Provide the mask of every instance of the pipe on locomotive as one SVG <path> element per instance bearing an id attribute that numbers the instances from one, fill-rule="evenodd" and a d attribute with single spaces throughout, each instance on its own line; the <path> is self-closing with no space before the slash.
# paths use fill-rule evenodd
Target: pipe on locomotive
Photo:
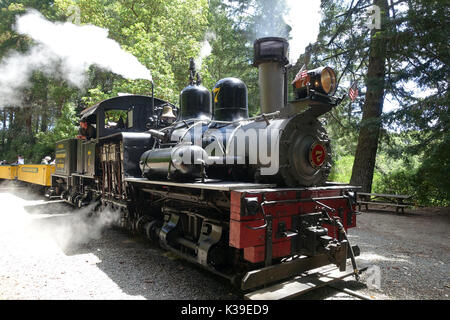
<path id="1" fill-rule="evenodd" d="M 286 67 L 289 63 L 288 53 L 289 45 L 286 39 L 275 37 L 267 37 L 256 40 L 254 44 L 254 66 L 258 67 L 259 71 L 259 82 L 261 110 L 262 114 L 279 111 L 287 105 L 287 72 Z"/>

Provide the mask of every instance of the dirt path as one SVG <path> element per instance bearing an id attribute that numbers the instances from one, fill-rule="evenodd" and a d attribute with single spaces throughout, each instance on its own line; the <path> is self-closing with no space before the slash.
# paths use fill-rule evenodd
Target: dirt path
<path id="1" fill-rule="evenodd" d="M 229 283 L 150 244 L 139 238 L 133 238 L 128 233 L 107 227 L 107 223 L 96 225 L 87 225 L 79 211 L 75 211 L 61 204 L 49 205 L 43 201 L 41 196 L 29 193 L 25 190 L 0 190 L 0 300 L 23 299 L 99 299 L 196 300 L 241 299 L 240 295 Z M 346 278 L 345 287 L 376 299 L 450 299 L 450 208 L 430 208 L 432 209 L 410 210 L 404 216 L 388 211 L 376 211 L 364 212 L 358 219 L 358 227 L 349 231 L 349 241 L 360 246 L 362 253 L 358 260 L 373 266 L 370 273 L 364 273 L 361 282 L 354 281 L 352 277 Z M 305 295 L 300 299 L 357 299 L 330 288 L 322 288 Z M 379 269 L 379 279 L 376 273 Z"/>
<path id="2" fill-rule="evenodd" d="M 449 299 L 450 293 L 450 208 L 423 208 L 414 210 L 409 210 L 403 214 L 397 215 L 391 211 L 374 211 L 365 212 L 359 217 L 358 228 L 352 233 L 352 239 L 359 244 L 363 253 L 360 258 L 381 268 L 381 292 L 392 299 Z"/>

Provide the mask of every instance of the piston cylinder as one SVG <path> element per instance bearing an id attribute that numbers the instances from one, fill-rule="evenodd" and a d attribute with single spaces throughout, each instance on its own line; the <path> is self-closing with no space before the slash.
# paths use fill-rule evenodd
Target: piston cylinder
<path id="1" fill-rule="evenodd" d="M 141 156 L 140 167 L 143 174 L 149 179 L 159 177 L 169 177 L 174 176 L 188 179 L 203 178 L 205 164 L 208 160 L 208 156 L 206 152 L 202 147 L 194 145 L 182 143 L 172 148 L 165 148 L 149 150 Z"/>

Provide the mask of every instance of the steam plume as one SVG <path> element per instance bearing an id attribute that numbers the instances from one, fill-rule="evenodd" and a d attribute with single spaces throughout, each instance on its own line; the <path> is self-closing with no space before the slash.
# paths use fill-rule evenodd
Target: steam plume
<path id="1" fill-rule="evenodd" d="M 282 28 L 278 17 L 277 12 L 283 12 L 282 17 L 285 23 L 291 27 L 289 45 L 290 63 L 295 64 L 302 53 L 304 53 L 306 47 L 311 43 L 316 42 L 319 31 L 321 17 L 320 12 L 320 0 L 301 1 L 297 0 L 285 0 L 281 1 L 274 1 L 272 6 L 266 9 L 256 23 L 256 27 L 255 34 L 256 38 L 267 37 L 282 37 L 284 38 L 288 36 L 286 29 Z"/>
<path id="2" fill-rule="evenodd" d="M 216 35 L 212 32 L 206 32 L 202 45 L 199 56 L 195 59 L 195 63 L 198 71 L 199 70 L 203 67 L 202 66 L 203 60 L 208 57 L 211 53 L 212 52 L 212 48 L 210 44 L 210 41 L 212 41 L 216 39 Z"/>
<path id="3" fill-rule="evenodd" d="M 86 85 L 86 72 L 91 65 L 95 65 L 103 69 L 113 72 L 131 80 L 142 79 L 153 81 L 148 69 L 139 62 L 137 58 L 122 49 L 118 43 L 108 37 L 108 30 L 90 25 L 79 26 L 68 22 L 63 23 L 59 22 L 54 23 L 47 20 L 36 10 L 29 10 L 17 19 L 14 28 L 17 33 L 28 36 L 34 40 L 36 44 L 29 52 L 23 54 L 16 52 L 9 54 L 0 64 L 0 107 L 18 104 L 20 100 L 20 89 L 26 88 L 29 84 L 29 78 L 34 71 L 39 70 L 48 75 L 57 75 L 80 89 Z"/>
<path id="4" fill-rule="evenodd" d="M 7 231 L 17 237 L 17 244 L 24 247 L 31 248 L 36 253 L 46 249 L 46 245 L 43 245 L 41 240 L 49 239 L 63 251 L 75 249 L 94 240 L 100 239 L 104 230 L 116 224 L 120 219 L 121 215 L 120 211 L 111 209 L 107 207 L 101 211 L 91 215 L 94 208 L 95 204 L 77 210 L 61 204 L 48 202 L 42 199 L 42 195 L 34 194 L 15 185 L 16 184 L 3 184 L 0 193 L 0 201 L 5 204 L 2 214 L 2 224 L 0 227 L 0 232 Z"/>
<path id="5" fill-rule="evenodd" d="M 107 228 L 110 227 L 118 222 L 120 218 L 120 211 L 107 208 L 93 217 L 88 217 L 96 204 L 93 204 L 82 209 L 77 212 L 63 218 L 55 221 L 51 224 L 41 225 L 36 230 L 52 235 L 60 247 L 64 250 L 70 249 L 89 242 L 92 240 L 100 239 L 103 231 Z"/>
<path id="6" fill-rule="evenodd" d="M 299 57 L 305 50 L 305 48 L 308 44 L 316 42 L 319 31 L 321 17 L 320 12 L 320 0 L 303 1 L 293 0 L 286 0 L 288 8 L 288 14 L 284 17 L 285 21 L 292 29 L 290 35 L 292 39 L 289 41 L 290 49 L 290 63 L 296 63 Z"/>

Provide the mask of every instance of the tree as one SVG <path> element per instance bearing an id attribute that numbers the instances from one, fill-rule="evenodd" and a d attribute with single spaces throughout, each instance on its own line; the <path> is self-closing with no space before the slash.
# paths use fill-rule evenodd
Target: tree
<path id="1" fill-rule="evenodd" d="M 369 60 L 367 70 L 367 80 L 366 85 L 367 89 L 363 109 L 363 113 L 356 151 L 355 156 L 350 183 L 354 185 L 362 186 L 362 192 L 371 192 L 380 132 L 382 125 L 381 118 L 385 94 L 386 59 L 387 57 L 387 36 L 386 27 L 389 16 L 387 0 L 374 0 L 374 4 L 380 8 L 381 20 L 381 30 L 373 29 L 371 33 Z"/>
<path id="2" fill-rule="evenodd" d="M 57 119 L 55 125 L 52 129 L 47 132 L 40 132 L 36 134 L 36 140 L 40 142 L 32 148 L 32 158 L 35 162 L 40 161 L 43 157 L 48 155 L 54 157 L 55 149 L 55 145 L 57 141 L 58 141 L 75 137 L 78 131 L 77 122 L 76 109 L 74 103 L 65 103 L 62 109 L 62 116 Z"/>
<path id="3" fill-rule="evenodd" d="M 0 16 L 2 20 L 0 27 L 0 59 L 12 51 L 26 52 L 33 43 L 27 37 L 17 34 L 13 28 L 16 17 L 24 13 L 27 8 L 38 9 L 49 21 L 67 21 L 75 13 L 80 15 L 80 23 L 90 23 L 109 30 L 109 36 L 119 42 L 124 49 L 134 55 L 151 70 L 155 81 L 155 92 L 158 97 L 174 102 L 178 101 L 178 94 L 185 85 L 189 58 L 197 55 L 207 24 L 207 1 L 181 0 L 168 2 L 160 0 L 135 0 L 113 1 L 105 0 L 79 1 L 65 0 L 47 1 L 26 0 L 22 1 L 1 1 L 0 6 Z M 59 120 L 65 118 L 67 110 L 64 106 L 68 103 L 74 106 L 77 112 L 101 100 L 115 96 L 120 92 L 139 94 L 151 94 L 151 85 L 147 80 L 130 81 L 92 65 L 88 73 L 89 80 L 85 89 L 81 90 L 70 86 L 57 75 L 48 76 L 40 72 L 33 73 L 26 88 L 20 91 L 21 100 L 3 112 L 2 127 L 2 149 L 0 154 L 12 161 L 18 153 L 23 153 L 28 160 L 32 155 L 32 146 L 36 144 L 41 145 L 44 149 L 48 146 L 40 134 L 36 140 L 36 133 L 52 131 Z"/>
<path id="4" fill-rule="evenodd" d="M 449 24 L 449 7 L 445 2 L 437 0 L 415 0 L 408 3 L 409 9 L 403 19 L 402 28 L 397 31 L 392 42 L 392 51 L 396 60 L 403 61 L 401 68 L 397 68 L 396 72 L 389 81 L 394 97 L 403 107 L 393 112 L 388 123 L 401 123 L 404 129 L 411 137 L 411 142 L 405 147 L 401 149 L 406 157 L 421 155 L 421 160 L 417 169 L 413 171 L 411 182 L 417 196 L 423 204 L 433 204 L 448 205 L 450 200 L 450 118 L 448 84 L 450 69 L 450 53 L 448 49 L 448 29 L 441 27 Z M 398 145 L 393 144 L 392 149 L 398 149 Z M 413 83 L 414 90 L 408 89 Z"/>
<path id="5" fill-rule="evenodd" d="M 322 0 L 323 18 L 318 42 L 313 46 L 312 64 L 327 63 L 338 70 L 338 79 L 342 87 L 338 92 L 343 95 L 355 80 L 360 84 L 360 96 L 355 103 L 345 102 L 326 116 L 331 138 L 338 151 L 337 157 L 354 154 L 355 158 L 352 182 L 362 186 L 365 191 L 371 191 L 373 171 L 378 169 L 375 160 L 376 150 L 382 148 L 384 152 L 389 152 L 389 156 L 407 161 L 407 156 L 420 154 L 425 158 L 432 154 L 433 147 L 446 141 L 445 134 L 448 130 L 448 70 L 449 54 L 445 45 L 448 41 L 448 32 L 442 32 L 442 26 L 448 22 L 448 8 L 440 1 L 391 1 L 346 0 L 336 1 Z M 368 18 L 366 11 L 373 3 L 381 8 L 383 30 L 368 32 L 367 26 Z M 410 130 L 410 143 L 398 145 L 391 137 L 392 130 Z M 382 113 L 382 103 L 388 101 L 399 105 L 395 112 Z M 410 174 L 420 174 L 415 170 L 410 170 Z M 353 143 L 358 136 L 358 147 Z"/>
<path id="6" fill-rule="evenodd" d="M 81 24 L 92 24 L 109 30 L 109 37 L 119 42 L 123 49 L 137 57 L 139 61 L 151 71 L 158 97 L 174 102 L 178 102 L 178 93 L 186 86 L 189 58 L 197 56 L 200 50 L 201 42 L 206 31 L 208 21 L 207 20 L 208 4 L 206 0 L 178 0 L 169 2 L 161 0 L 125 0 L 121 1 L 93 0 L 82 0 L 78 1 L 66 0 L 56 0 L 55 2 L 59 10 L 68 17 L 71 13 L 74 6 L 79 7 Z M 95 82 L 91 86 L 91 90 L 83 101 L 97 101 L 101 98 L 116 96 L 118 92 L 127 92 L 137 94 L 151 94 L 151 87 L 149 81 L 130 81 L 111 74 L 107 76 L 93 66 L 91 70 L 93 79 L 100 80 L 99 74 L 104 80 Z"/>

